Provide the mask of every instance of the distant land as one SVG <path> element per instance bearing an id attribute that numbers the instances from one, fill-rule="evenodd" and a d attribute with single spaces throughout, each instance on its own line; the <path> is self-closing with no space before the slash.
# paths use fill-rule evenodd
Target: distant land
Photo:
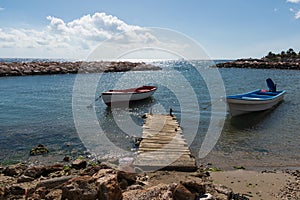
<path id="1" fill-rule="evenodd" d="M 264 57 L 260 59 L 248 58 L 240 59 L 233 61 L 225 62 L 216 64 L 216 67 L 221 68 L 246 68 L 267 69 L 285 69 L 296 70 L 300 70 L 300 52 L 298 53 L 297 53 L 291 48 L 286 51 L 282 51 L 282 52 L 276 54 L 272 52 L 270 52 Z"/>
<path id="2" fill-rule="evenodd" d="M 30 62 L 0 62 L 0 77 L 7 76 L 14 76 L 37 75 L 62 74 L 92 73 L 109 72 L 139 71 L 152 70 L 160 70 L 161 68 L 153 65 L 140 62 L 139 63 L 135 62 L 116 62 L 112 61 L 86 62 L 79 61 L 77 62 L 71 62 L 49 61 L 34 61 Z"/>

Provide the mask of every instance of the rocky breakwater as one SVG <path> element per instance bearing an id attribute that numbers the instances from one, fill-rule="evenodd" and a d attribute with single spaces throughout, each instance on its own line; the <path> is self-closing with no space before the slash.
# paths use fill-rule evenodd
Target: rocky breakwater
<path id="1" fill-rule="evenodd" d="M 94 62 L 84 62 L 79 62 L 13 62 L 9 63 L 3 62 L 0 63 L 0 76 L 13 76 L 36 75 L 62 74 L 90 73 L 112 72 L 131 71 L 160 70 L 161 68 L 153 65 L 144 63 L 142 62 L 138 63 L 130 62 L 110 62 L 106 61 Z"/>
<path id="2" fill-rule="evenodd" d="M 162 171 L 142 173 L 131 173 L 116 169 L 108 163 L 96 163 L 77 159 L 68 165 L 56 164 L 49 166 L 31 166 L 24 164 L 18 164 L 5 167 L 0 167 L 0 199 L 51 199 L 94 200 L 92 199 L 110 200 L 159 199 L 163 200 L 182 199 L 231 199 L 232 194 L 232 190 L 224 186 L 218 185 L 208 180 L 209 173 L 199 169 L 195 172 L 188 172 Z"/>
<path id="3" fill-rule="evenodd" d="M 300 70 L 300 59 L 293 59 L 282 61 L 271 61 L 263 59 L 239 59 L 237 60 L 228 62 L 220 63 L 216 64 L 216 67 L 221 68 L 245 68 L 264 69 L 283 69 L 296 70 Z"/>

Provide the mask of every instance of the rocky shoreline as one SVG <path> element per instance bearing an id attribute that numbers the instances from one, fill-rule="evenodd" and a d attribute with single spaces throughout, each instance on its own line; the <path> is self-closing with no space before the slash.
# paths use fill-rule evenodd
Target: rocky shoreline
<path id="1" fill-rule="evenodd" d="M 137 71 L 154 70 L 160 70 L 161 68 L 153 65 L 144 63 L 142 62 L 138 63 L 134 62 L 115 62 L 111 61 L 87 62 L 80 61 L 76 62 L 56 62 L 52 61 L 46 62 L 40 62 L 0 62 L 0 77 L 7 76 L 15 76 L 38 75 L 64 74 L 90 73 L 113 72 Z"/>
<path id="2" fill-rule="evenodd" d="M 247 184 L 245 191 L 250 191 L 242 194 L 236 193 L 229 187 L 220 184 L 219 179 L 212 179 L 210 175 L 213 173 L 222 175 L 223 172 L 213 172 L 212 168 L 199 167 L 196 171 L 192 172 L 165 171 L 147 172 L 137 172 L 132 165 L 120 167 L 108 161 L 90 161 L 83 158 L 79 158 L 68 162 L 49 165 L 37 165 L 20 163 L 3 167 L 0 167 L 0 199 L 42 199 L 51 200 L 55 199 L 90 200 L 98 199 L 109 200 L 142 200 L 146 199 L 169 200 L 177 200 L 186 199 L 191 200 L 198 199 L 203 200 L 207 199 L 232 200 L 245 200 L 252 199 L 254 194 L 250 190 L 257 186 L 251 185 L 251 181 L 258 180 L 261 174 L 269 173 L 274 178 L 268 183 L 265 177 L 261 177 L 262 183 L 268 187 L 274 185 L 274 180 L 281 178 L 273 171 L 257 172 L 257 176 L 253 176 L 253 173 L 237 171 L 249 178 Z M 281 181 L 284 187 L 278 191 L 274 191 L 274 196 L 268 199 L 295 199 L 300 198 L 298 194 L 300 178 L 300 172 L 296 170 L 291 172 L 287 170 L 280 173 L 286 175 L 290 176 L 289 181 L 283 180 Z M 242 187 L 242 184 L 236 175 L 228 184 L 235 182 Z M 231 176 L 225 173 L 226 180 Z"/>
<path id="3" fill-rule="evenodd" d="M 228 199 L 234 194 L 231 189 L 221 185 L 212 183 L 208 178 L 210 173 L 199 168 L 196 172 L 186 172 L 164 171 L 141 173 L 130 172 L 121 169 L 117 169 L 111 164 L 107 162 L 93 162 L 82 159 L 76 159 L 68 165 L 59 164 L 49 165 L 39 165 L 37 166 L 21 163 L 0 168 L 0 199 L 66 199 L 79 200 L 87 199 L 91 200 L 96 199 L 115 200 L 154 199 L 196 199 L 212 196 L 216 199 Z"/>
<path id="4" fill-rule="evenodd" d="M 242 68 L 261 69 L 281 69 L 296 70 L 300 70 L 300 59 L 294 59 L 282 61 L 271 61 L 263 59 L 253 59 L 249 58 L 251 59 L 240 59 L 233 61 L 221 63 L 216 64 L 216 67 L 219 68 Z"/>

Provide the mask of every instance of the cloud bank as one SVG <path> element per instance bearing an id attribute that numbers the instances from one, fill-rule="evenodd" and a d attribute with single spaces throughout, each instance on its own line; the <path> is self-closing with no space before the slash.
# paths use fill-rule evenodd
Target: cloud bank
<path id="1" fill-rule="evenodd" d="M 62 19 L 52 16 L 48 16 L 49 24 L 41 30 L 29 29 L 5 28 L 0 28 L 0 52 L 3 56 L 7 55 L 10 57 L 20 57 L 27 56 L 35 57 L 42 54 L 45 57 L 54 57 L 58 58 L 63 57 L 83 59 L 94 48 L 100 43 L 113 37 L 121 37 L 118 42 L 121 42 L 123 38 L 119 35 L 124 32 L 126 33 L 126 41 L 130 40 L 155 41 L 155 38 L 150 34 L 146 32 L 146 29 L 141 27 L 127 24 L 123 21 L 114 16 L 103 13 L 96 13 L 92 15 L 86 15 L 72 21 L 66 22 Z"/>
<path id="2" fill-rule="evenodd" d="M 287 2 L 292 3 L 299 3 L 300 1 L 300 0 L 287 0 Z"/>

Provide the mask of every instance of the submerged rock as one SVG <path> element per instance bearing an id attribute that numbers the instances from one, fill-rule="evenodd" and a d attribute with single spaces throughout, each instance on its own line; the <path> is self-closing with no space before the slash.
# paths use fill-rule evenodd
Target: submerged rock
<path id="1" fill-rule="evenodd" d="M 45 154 L 49 153 L 48 147 L 47 149 L 44 145 L 40 144 L 36 147 L 34 149 L 33 147 L 30 151 L 30 154 L 31 156 Z"/>

